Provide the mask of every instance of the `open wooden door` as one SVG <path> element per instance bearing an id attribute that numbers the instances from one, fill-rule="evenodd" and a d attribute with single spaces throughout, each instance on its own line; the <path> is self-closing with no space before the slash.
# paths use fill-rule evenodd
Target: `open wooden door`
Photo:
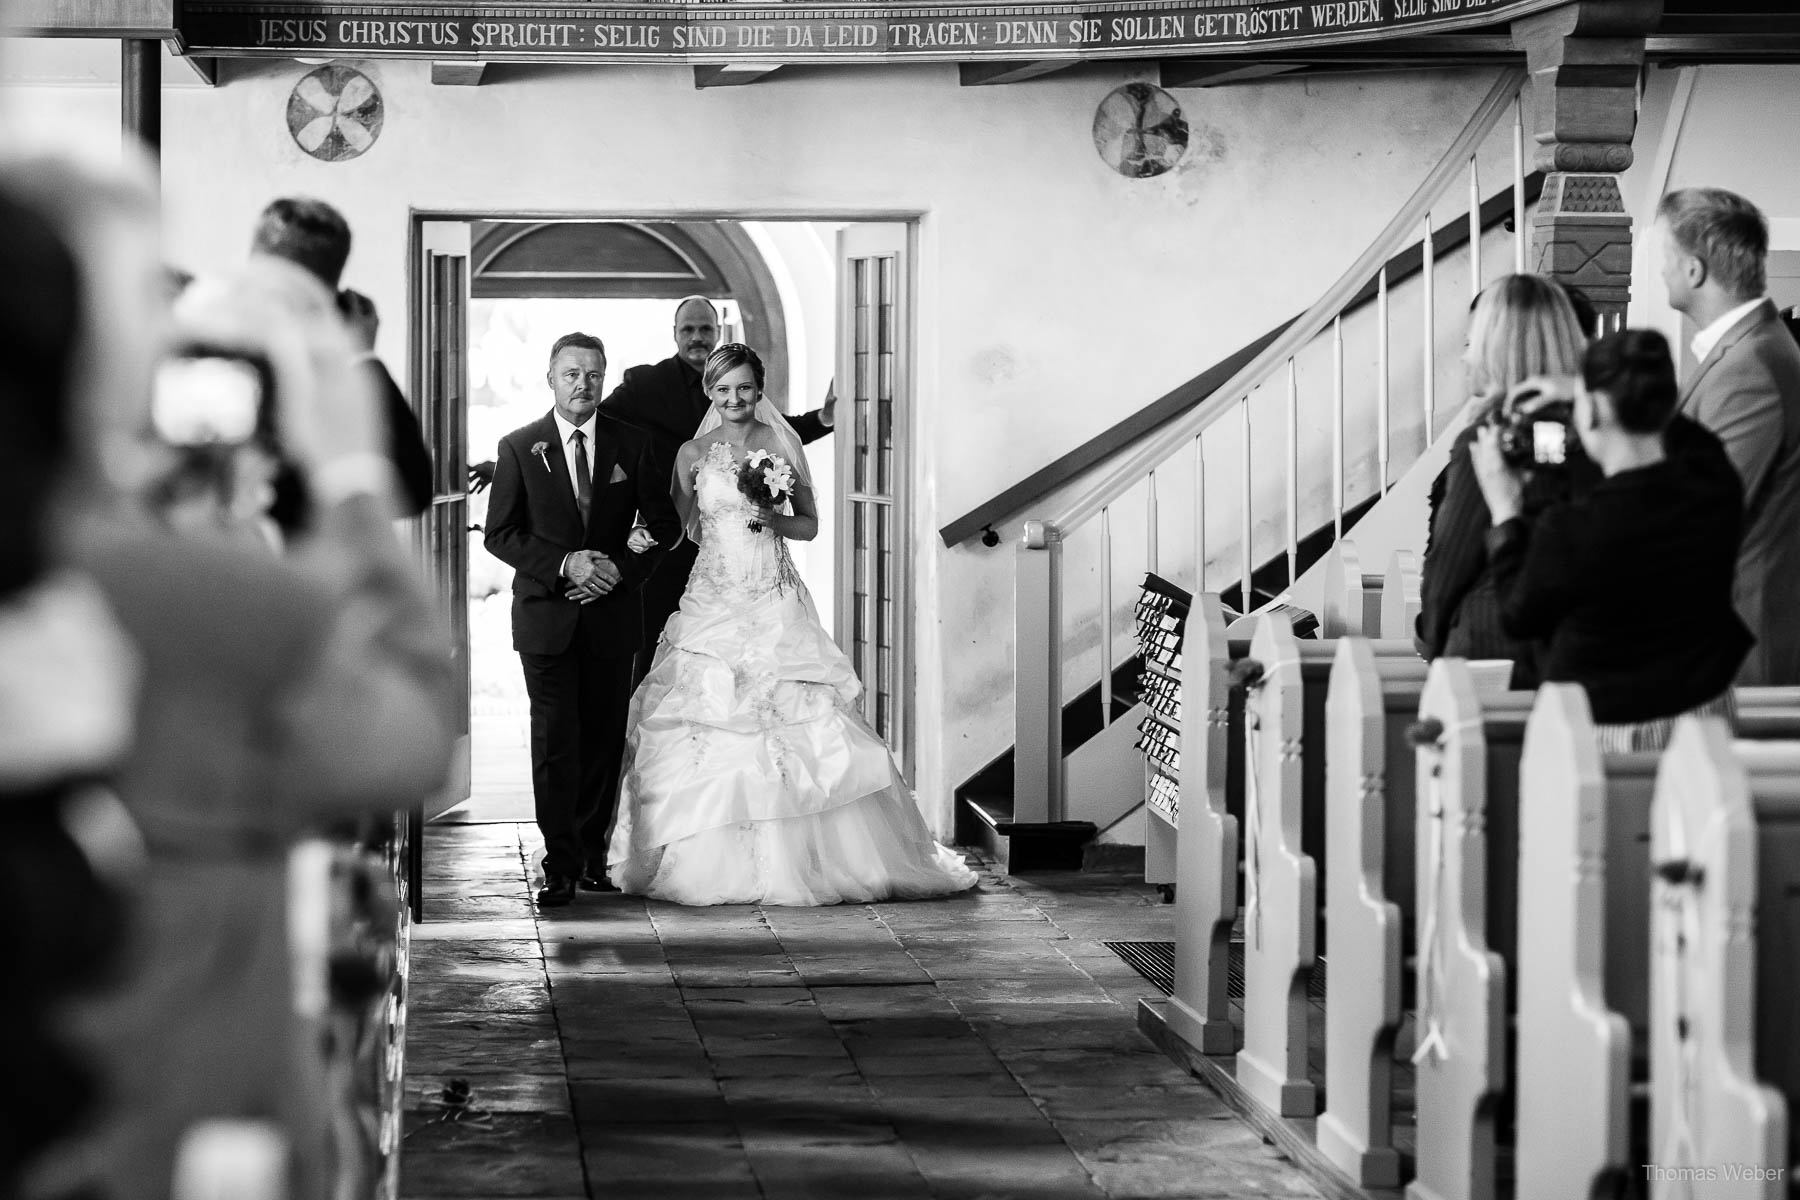
<path id="1" fill-rule="evenodd" d="M 456 714 L 458 738 L 450 783 L 424 818 L 428 819 L 466 800 L 470 796 L 471 744 L 469 609 L 467 590 L 469 517 L 467 479 L 468 312 L 470 291 L 470 230 L 467 223 L 426 221 L 419 225 L 414 285 L 415 355 L 411 394 L 434 465 L 433 506 L 418 520 L 417 543 L 450 637 L 458 685 Z"/>
<path id="2" fill-rule="evenodd" d="M 909 623 L 910 546 L 908 492 L 912 337 L 910 226 L 898 223 L 849 225 L 839 233 L 837 252 L 838 331 L 836 375 L 839 403 L 836 444 L 838 474 L 836 636 L 864 683 L 863 716 L 886 741 L 909 781 L 914 769 L 911 729 L 912 669 Z"/>

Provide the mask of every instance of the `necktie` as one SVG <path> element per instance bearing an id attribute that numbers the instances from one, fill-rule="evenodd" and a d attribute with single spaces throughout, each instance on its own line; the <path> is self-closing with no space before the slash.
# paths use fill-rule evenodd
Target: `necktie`
<path id="1" fill-rule="evenodd" d="M 583 432 L 577 428 L 571 436 L 575 449 L 575 476 L 577 504 L 584 526 L 588 520 L 591 504 L 591 489 L 590 466 L 585 447 L 586 438 Z"/>

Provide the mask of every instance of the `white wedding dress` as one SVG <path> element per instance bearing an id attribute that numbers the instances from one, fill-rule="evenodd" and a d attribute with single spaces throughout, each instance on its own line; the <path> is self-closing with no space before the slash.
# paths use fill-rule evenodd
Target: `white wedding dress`
<path id="1" fill-rule="evenodd" d="M 753 903 L 804 906 L 943 895 L 972 887 L 977 878 L 956 853 L 934 842 L 884 743 L 854 709 L 862 689 L 849 660 L 824 631 L 781 536 L 748 528 L 754 511 L 736 487 L 736 462 L 728 444 L 716 442 L 695 468 L 701 546 L 678 612 L 668 622 L 649 673 L 633 696 L 620 805 L 608 856 L 610 877 L 623 891 L 690 905 Z"/>

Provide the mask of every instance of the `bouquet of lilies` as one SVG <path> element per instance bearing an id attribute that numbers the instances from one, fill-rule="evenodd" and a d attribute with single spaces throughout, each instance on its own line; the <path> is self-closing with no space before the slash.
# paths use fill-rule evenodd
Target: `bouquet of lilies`
<path id="1" fill-rule="evenodd" d="M 740 492 L 754 504 L 762 508 L 775 509 L 792 498 L 795 482 L 794 469 L 786 460 L 765 450 L 751 450 L 738 471 L 738 487 Z M 761 522 L 751 522 L 750 529 L 754 532 L 761 532 Z"/>

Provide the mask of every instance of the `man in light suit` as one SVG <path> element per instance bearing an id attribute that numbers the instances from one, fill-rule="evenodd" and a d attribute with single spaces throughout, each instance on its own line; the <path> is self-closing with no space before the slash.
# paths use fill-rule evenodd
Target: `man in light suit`
<path id="1" fill-rule="evenodd" d="M 1698 365 L 1684 392 L 1680 412 L 1711 429 L 1722 441 L 1745 487 L 1745 522 L 1734 587 L 1735 607 L 1758 639 L 1737 680 L 1740 685 L 1800 685 L 1800 348 L 1766 295 L 1767 222 L 1751 202 L 1726 190 L 1696 188 L 1669 193 L 1659 204 L 1656 229 L 1671 306 L 1691 319 L 1699 330 L 1691 345 Z"/>
<path id="2" fill-rule="evenodd" d="M 484 538 L 487 550 L 515 568 L 512 613 L 514 649 L 520 654 L 530 705 L 532 773 L 537 822 L 545 844 L 540 907 L 566 906 L 577 890 L 615 890 L 605 878 L 605 856 L 625 743 L 633 658 L 645 639 L 639 591 L 660 560 L 661 548 L 633 554 L 627 543 L 638 514 L 659 548 L 673 546 L 681 534 L 667 482 L 647 435 L 598 412 L 606 363 L 599 339 L 577 332 L 560 338 L 552 348 L 547 376 L 555 404 L 545 416 L 507 435 L 500 441 Z"/>

